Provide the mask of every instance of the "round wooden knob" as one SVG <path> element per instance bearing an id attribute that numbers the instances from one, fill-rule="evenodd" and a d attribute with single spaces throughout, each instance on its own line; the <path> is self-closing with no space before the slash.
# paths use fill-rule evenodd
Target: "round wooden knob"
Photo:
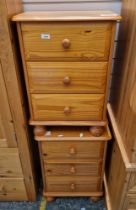
<path id="1" fill-rule="evenodd" d="M 41 136 L 45 135 L 46 130 L 44 126 L 35 126 L 34 131 L 34 135 L 37 136 Z"/>
<path id="2" fill-rule="evenodd" d="M 70 186 L 71 191 L 72 190 L 75 190 L 75 184 L 72 183 Z"/>
<path id="3" fill-rule="evenodd" d="M 73 165 L 70 170 L 71 173 L 74 174 L 76 173 L 75 167 Z"/>
<path id="4" fill-rule="evenodd" d="M 65 107 L 64 109 L 64 113 L 65 115 L 69 115 L 71 112 L 70 107 Z"/>
<path id="5" fill-rule="evenodd" d="M 76 154 L 76 151 L 74 147 L 73 147 L 71 148 L 70 149 L 70 154 L 72 155 Z"/>
<path id="6" fill-rule="evenodd" d="M 102 135 L 104 131 L 104 127 L 98 126 L 92 126 L 94 127 L 90 127 L 90 131 L 93 136 L 98 137 Z"/>
<path id="7" fill-rule="evenodd" d="M 62 45 L 64 49 L 68 49 L 69 48 L 71 44 L 69 39 L 65 39 L 62 41 Z"/>
<path id="8" fill-rule="evenodd" d="M 69 77 L 67 75 L 65 78 L 64 76 L 63 82 L 65 85 L 69 85 L 71 81 Z"/>

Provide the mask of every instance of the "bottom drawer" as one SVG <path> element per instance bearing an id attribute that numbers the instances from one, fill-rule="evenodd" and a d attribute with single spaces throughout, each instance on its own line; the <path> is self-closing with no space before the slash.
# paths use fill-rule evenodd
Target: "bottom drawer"
<path id="1" fill-rule="evenodd" d="M 69 177 L 71 176 L 66 177 L 62 176 L 57 177 L 55 176 L 47 176 L 46 179 L 46 191 L 49 192 L 97 192 L 101 190 L 101 179 L 99 177 L 95 177 L 91 178 L 88 176 L 79 176 L 77 177 L 73 176 Z"/>

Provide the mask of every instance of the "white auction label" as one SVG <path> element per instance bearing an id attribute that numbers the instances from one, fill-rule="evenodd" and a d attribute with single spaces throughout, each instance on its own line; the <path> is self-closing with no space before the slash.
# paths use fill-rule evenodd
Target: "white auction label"
<path id="1" fill-rule="evenodd" d="M 50 39 L 51 38 L 50 34 L 41 34 L 41 39 Z"/>

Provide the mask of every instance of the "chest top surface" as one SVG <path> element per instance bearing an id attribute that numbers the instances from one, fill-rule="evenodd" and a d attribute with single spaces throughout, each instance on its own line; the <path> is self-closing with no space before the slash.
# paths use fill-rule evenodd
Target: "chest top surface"
<path id="1" fill-rule="evenodd" d="M 101 10 L 103 11 L 98 10 L 100 11 L 61 11 L 43 12 L 27 12 L 21 13 L 17 15 L 12 17 L 12 21 L 20 22 L 29 21 L 82 21 L 93 21 L 97 20 L 101 21 L 108 20 L 113 21 L 117 21 L 121 20 L 121 16 L 112 11 L 107 11 Z"/>

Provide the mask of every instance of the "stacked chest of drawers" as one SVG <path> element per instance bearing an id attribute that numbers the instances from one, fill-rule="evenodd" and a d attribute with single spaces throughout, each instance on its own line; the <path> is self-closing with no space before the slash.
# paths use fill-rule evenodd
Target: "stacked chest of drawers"
<path id="1" fill-rule="evenodd" d="M 31 118 L 29 124 L 35 126 L 34 132 L 36 141 L 38 141 L 41 159 L 41 164 L 43 175 L 44 193 L 50 201 L 53 196 L 88 196 L 97 197 L 102 195 L 102 184 L 105 155 L 107 141 L 111 139 L 110 132 L 107 124 L 106 111 L 109 77 L 110 73 L 113 49 L 116 22 L 121 18 L 114 13 L 106 11 L 100 12 L 96 11 L 92 12 L 78 12 L 59 12 L 23 13 L 13 17 L 13 21 L 17 22 L 18 33 L 23 64 Z"/>

